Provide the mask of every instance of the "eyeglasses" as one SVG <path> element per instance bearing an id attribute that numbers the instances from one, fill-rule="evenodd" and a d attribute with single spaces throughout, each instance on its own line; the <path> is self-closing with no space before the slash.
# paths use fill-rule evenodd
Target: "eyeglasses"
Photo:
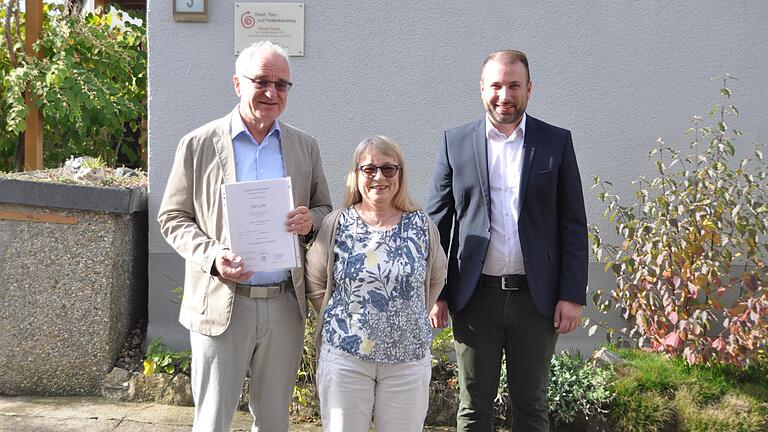
<path id="1" fill-rule="evenodd" d="M 292 88 L 292 82 L 286 80 L 282 80 L 272 81 L 264 79 L 258 79 L 250 77 L 243 75 L 243 77 L 249 80 L 254 84 L 257 89 L 262 90 L 267 88 L 270 84 L 274 84 L 276 90 L 280 92 L 286 92 Z"/>
<path id="2" fill-rule="evenodd" d="M 385 178 L 390 178 L 394 177 L 398 172 L 401 166 L 393 164 L 387 164 L 380 166 L 378 166 L 371 164 L 359 166 L 359 169 L 364 176 L 370 179 L 374 178 L 379 170 Z"/>

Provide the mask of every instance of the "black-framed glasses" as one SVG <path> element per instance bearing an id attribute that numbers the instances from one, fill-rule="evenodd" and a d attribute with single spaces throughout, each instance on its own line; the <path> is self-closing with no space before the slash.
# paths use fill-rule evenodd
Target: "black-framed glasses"
<path id="1" fill-rule="evenodd" d="M 381 166 L 377 166 L 372 164 L 368 164 L 359 166 L 360 172 L 366 177 L 371 179 L 375 177 L 378 171 L 381 171 L 382 175 L 386 178 L 391 178 L 398 174 L 399 169 L 400 171 L 400 166 L 395 164 L 386 164 Z"/>
<path id="2" fill-rule="evenodd" d="M 276 90 L 280 92 L 286 92 L 291 89 L 293 83 L 289 81 L 285 80 L 281 80 L 273 81 L 265 79 L 259 78 L 259 79 L 241 75 L 245 78 L 249 80 L 254 84 L 257 89 L 262 90 L 268 88 L 270 84 L 274 85 Z"/>

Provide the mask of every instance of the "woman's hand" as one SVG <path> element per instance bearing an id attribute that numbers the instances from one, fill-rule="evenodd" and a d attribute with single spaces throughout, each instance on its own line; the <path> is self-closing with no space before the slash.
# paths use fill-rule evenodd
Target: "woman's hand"
<path id="1" fill-rule="evenodd" d="M 443 328 L 447 327 L 448 321 L 448 311 L 447 302 L 444 300 L 438 300 L 432 308 L 429 314 L 429 322 L 432 328 Z"/>

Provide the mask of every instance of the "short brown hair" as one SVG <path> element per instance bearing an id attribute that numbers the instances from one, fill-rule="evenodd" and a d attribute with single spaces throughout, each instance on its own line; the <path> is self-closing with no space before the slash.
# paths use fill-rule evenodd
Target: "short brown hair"
<path id="1" fill-rule="evenodd" d="M 526 56 L 523 52 L 515 50 L 501 50 L 490 53 L 483 62 L 481 68 L 481 77 L 487 63 L 491 61 L 497 61 L 501 63 L 512 64 L 519 62 L 525 66 L 528 82 L 530 82 L 530 73 L 528 61 Z"/>

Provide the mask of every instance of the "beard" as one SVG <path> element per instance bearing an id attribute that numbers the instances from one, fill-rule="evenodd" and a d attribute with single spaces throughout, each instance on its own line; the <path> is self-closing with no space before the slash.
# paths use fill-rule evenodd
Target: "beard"
<path id="1" fill-rule="evenodd" d="M 512 110 L 505 114 L 501 114 L 495 111 L 493 106 L 487 106 L 486 107 L 488 114 L 493 122 L 497 124 L 513 124 L 520 121 L 525 111 L 525 106 L 522 110 L 518 105 L 511 106 Z"/>

